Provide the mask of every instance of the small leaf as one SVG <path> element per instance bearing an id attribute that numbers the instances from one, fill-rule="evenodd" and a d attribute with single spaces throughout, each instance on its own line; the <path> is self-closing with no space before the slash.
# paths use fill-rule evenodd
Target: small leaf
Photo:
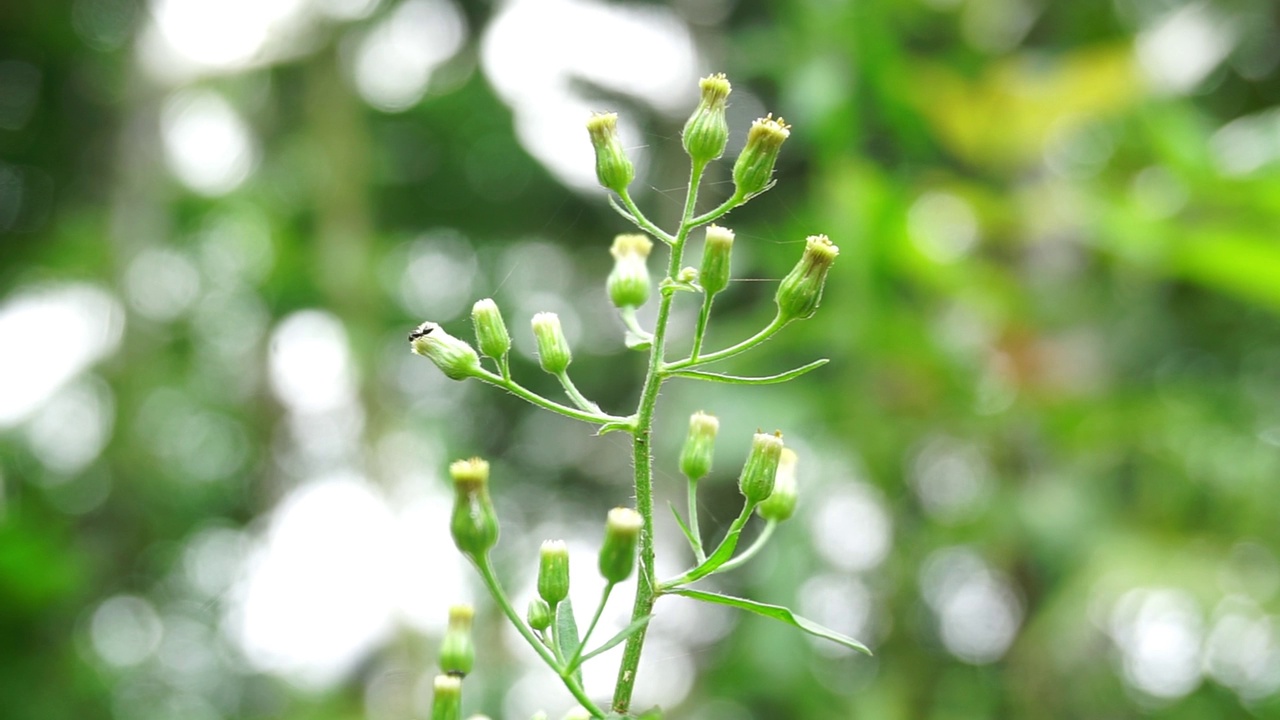
<path id="1" fill-rule="evenodd" d="M 556 624 L 555 641 L 559 650 L 561 658 L 565 660 L 572 658 L 577 651 L 581 643 L 577 625 L 573 612 L 571 602 L 566 598 L 557 605 L 556 612 Z M 574 674 L 579 683 L 582 682 L 580 670 L 576 670 Z"/>
<path id="2" fill-rule="evenodd" d="M 684 522 L 674 504 L 668 501 L 669 507 L 678 524 L 691 546 L 695 553 L 699 552 L 701 546 L 699 540 L 695 538 L 690 529 Z"/>
<path id="3" fill-rule="evenodd" d="M 868 655 L 873 654 L 865 645 L 849 637 L 795 614 L 788 608 L 715 593 L 684 588 L 670 589 L 669 592 L 705 602 L 731 606 L 785 622 L 809 634 L 829 640 Z"/>
<path id="4" fill-rule="evenodd" d="M 599 647 L 581 656 L 571 669 L 576 671 L 588 660 L 610 649 L 623 642 L 646 626 L 653 617 L 652 613 L 636 620 Z"/>
<path id="5" fill-rule="evenodd" d="M 634 428 L 633 420 L 629 418 L 624 421 L 612 421 L 604 423 L 597 431 L 595 435 L 600 436 L 611 432 L 620 431 L 631 432 Z"/>
<path id="6" fill-rule="evenodd" d="M 684 370 L 672 372 L 670 376 L 730 384 L 745 385 L 764 385 L 781 383 L 794 379 L 828 363 L 830 360 L 823 358 L 786 372 L 770 376 L 758 377 L 750 377 L 729 375 L 693 370 Z"/>

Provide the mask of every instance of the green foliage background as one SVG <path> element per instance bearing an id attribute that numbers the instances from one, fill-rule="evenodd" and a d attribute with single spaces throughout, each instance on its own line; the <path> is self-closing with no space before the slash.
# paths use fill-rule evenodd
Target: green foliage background
<path id="1" fill-rule="evenodd" d="M 822 355 L 832 364 L 783 388 L 732 390 L 672 386 L 658 440 L 668 455 L 663 497 L 681 497 L 673 457 L 688 412 L 705 405 L 741 434 L 758 425 L 779 426 L 822 461 L 802 465 L 802 511 L 755 566 L 726 589 L 803 608 L 806 578 L 845 574 L 870 596 L 872 660 L 829 653 L 781 627 L 750 617 L 692 659 L 699 676 L 674 718 L 1128 718 L 1280 717 L 1280 503 L 1280 13 L 1269 0 L 1221 0 L 1198 5 L 1227 31 L 1223 55 L 1193 87 L 1163 92 L 1137 62 L 1145 39 L 1178 2 L 970 0 L 729 1 L 714 22 L 694 26 L 708 65 L 795 123 L 772 191 L 729 218 L 739 237 L 738 282 L 719 306 L 712 345 L 741 338 L 769 319 L 772 284 L 794 262 L 805 234 L 827 232 L 843 250 L 819 313 L 727 371 L 764 374 Z M 93 610 L 115 594 L 137 595 L 216 634 L 220 600 L 189 608 L 179 582 L 185 542 L 209 526 L 256 530 L 298 480 L 281 457 L 284 412 L 264 381 L 269 341 L 260 330 L 242 350 L 223 352 L 218 336 L 317 307 L 341 320 L 357 369 L 364 471 L 374 483 L 392 483 L 375 459 L 379 440 L 401 429 L 432 438 L 446 458 L 480 454 L 495 458 L 498 505 L 516 527 L 503 545 L 516 568 L 522 527 L 604 511 L 626 501 L 624 449 L 603 437 L 571 464 L 526 467 L 517 447 L 531 409 L 493 393 L 421 384 L 439 396 L 407 397 L 399 378 L 403 333 L 418 322 L 395 298 L 406 241 L 430 229 L 460 230 L 484 267 L 524 237 L 544 236 L 576 261 L 569 302 L 600 302 L 609 240 L 625 228 L 598 194 L 570 190 L 520 146 L 510 111 L 477 66 L 481 37 L 497 6 L 463 3 L 470 35 L 424 99 L 400 113 L 380 112 L 363 103 L 342 71 L 344 41 L 395 8 L 387 1 L 367 19 L 319 24 L 301 51 L 263 65 L 193 81 L 223 94 L 256 132 L 262 160 L 247 182 L 225 196 L 201 197 L 174 180 L 163 165 L 156 122 L 166 91 L 139 71 L 136 56 L 148 9 L 122 0 L 0 5 L 0 59 L 40 73 L 29 119 L 0 128 L 0 170 L 24 180 L 0 188 L 0 299 L 53 283 L 85 280 L 120 296 L 130 260 L 147 247 L 199 254 L 201 238 L 220 223 L 271 259 L 221 306 L 158 323 L 129 311 L 120 348 L 89 370 L 113 397 L 111 437 L 95 460 L 65 477 L 33 451 L 23 422 L 0 429 L 0 717 L 16 720 L 156 717 L 335 718 L 425 715 L 411 689 L 389 692 L 401 715 L 369 709 L 389 665 L 429 674 L 437 638 L 403 629 L 327 690 L 304 689 L 231 660 L 207 672 L 198 692 L 166 681 L 155 660 L 124 669 L 102 662 L 89 639 Z M 967 548 L 1013 593 L 1022 618 L 1013 644 L 991 661 L 967 662 L 949 650 L 923 589 L 925 569 L 946 548 Z M 1161 640 L 1192 626 L 1193 666 L 1210 668 L 1221 647 L 1255 647 L 1240 673 L 1268 691 L 1250 695 L 1212 672 L 1171 697 L 1151 696 L 1125 676 L 1136 665 L 1114 636 L 1119 599 L 1135 589 L 1156 615 L 1161 595 L 1191 608 L 1149 638 L 1156 656 L 1177 663 Z M 892 543 L 883 561 L 855 575 L 823 560 L 808 522 L 855 477 L 889 513 Z M 594 97 L 641 123 L 651 158 L 639 195 L 661 223 L 676 216 L 685 164 L 677 139 L 682 120 L 597 87 Z M 618 329 L 575 360 L 575 378 L 606 408 L 633 404 L 639 357 L 622 354 Z M 981 490 L 951 511 L 931 509 L 922 462 L 930 447 L 975 476 Z M 490 647 L 491 676 L 468 706 L 499 717 L 510 666 Z M 706 498 L 713 524 L 733 518 L 736 498 L 728 480 Z M 1234 613 L 1258 620 L 1241 636 L 1229 636 L 1219 620 Z M 227 474 L 200 481 L 214 458 L 234 457 Z M 744 443 L 721 452 L 719 473 L 729 476 Z M 25 353 L 0 336 L 3 355 Z M 719 4 L 678 3 L 684 13 Z M 515 333 L 528 319 L 507 313 Z M 466 321 L 445 323 L 467 337 Z"/>

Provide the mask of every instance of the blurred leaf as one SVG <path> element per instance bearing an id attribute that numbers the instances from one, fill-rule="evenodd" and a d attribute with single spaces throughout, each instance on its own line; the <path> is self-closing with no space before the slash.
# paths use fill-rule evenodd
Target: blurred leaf
<path id="1" fill-rule="evenodd" d="M 812 635 L 832 641 L 868 655 L 872 654 L 869 648 L 854 639 L 818 624 L 803 617 L 796 615 L 788 608 L 715 593 L 684 588 L 669 590 L 669 592 L 705 602 L 730 606 L 782 621 Z"/>

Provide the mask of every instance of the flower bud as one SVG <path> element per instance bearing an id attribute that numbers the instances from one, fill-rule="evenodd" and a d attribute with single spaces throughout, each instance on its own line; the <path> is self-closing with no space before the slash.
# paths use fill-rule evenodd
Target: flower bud
<path id="1" fill-rule="evenodd" d="M 775 120 L 771 114 L 763 118 L 757 119 L 749 130 L 746 144 L 736 161 L 733 170 L 736 196 L 745 198 L 765 190 L 770 182 L 775 163 L 782 144 L 788 138 L 790 130 L 781 117 Z"/>
<path id="2" fill-rule="evenodd" d="M 773 491 L 783 444 L 781 432 L 776 432 L 771 435 L 758 431 L 754 436 L 751 448 L 739 480 L 740 490 L 748 502 L 758 504 L 768 498 Z"/>
<path id="3" fill-rule="evenodd" d="M 612 302 L 617 307 L 641 307 L 647 300 L 650 293 L 650 278 L 647 266 L 647 258 L 653 246 L 652 240 L 642 234 L 621 234 L 614 239 L 610 252 L 615 260 L 614 267 L 607 279 L 607 289 Z"/>
<path id="4" fill-rule="evenodd" d="M 473 306 L 472 317 L 479 349 L 485 355 L 496 360 L 504 358 L 510 350 L 511 342 L 505 323 L 498 307 L 492 299 L 488 298 L 477 301 Z"/>
<path id="5" fill-rule="evenodd" d="M 551 626 L 554 619 L 554 613 L 547 601 L 541 598 L 537 598 L 529 602 L 526 616 L 528 623 L 534 630 L 541 631 Z"/>
<path id="6" fill-rule="evenodd" d="M 499 532 L 497 516 L 488 493 L 487 485 L 489 473 L 489 463 L 479 458 L 460 460 L 451 464 L 450 470 L 455 490 L 455 500 L 451 521 L 451 531 L 456 545 L 461 552 L 472 557 L 483 555 L 496 544 Z"/>
<path id="7" fill-rule="evenodd" d="M 549 312 L 542 312 L 534 315 L 532 319 L 532 327 L 537 342 L 539 362 L 544 371 L 557 376 L 566 370 L 573 357 L 557 314 Z"/>
<path id="8" fill-rule="evenodd" d="M 734 237 L 733 231 L 713 224 L 706 229 L 699 278 L 700 283 L 706 295 L 714 295 L 722 291 L 727 287 L 730 276 L 730 260 Z"/>
<path id="9" fill-rule="evenodd" d="M 592 716 L 586 709 L 580 706 L 576 706 L 570 709 L 563 717 L 563 720 L 591 720 Z"/>
<path id="10" fill-rule="evenodd" d="M 537 584 L 539 596 L 553 609 L 568 596 L 570 580 L 569 575 L 569 555 L 567 545 L 561 540 L 550 540 L 543 543 L 541 547 L 539 570 Z"/>
<path id="11" fill-rule="evenodd" d="M 599 555 L 599 567 L 601 574 L 608 583 L 617 583 L 626 580 L 630 575 L 634 567 L 637 543 L 642 524 L 642 518 L 637 512 L 629 508 L 615 508 L 608 513 L 605 536 Z"/>
<path id="12" fill-rule="evenodd" d="M 450 607 L 448 624 L 440 652 L 440 664 L 443 672 L 461 678 L 466 676 L 471 670 L 474 664 L 475 651 L 471 636 L 471 628 L 474 610 L 470 605 L 461 604 Z"/>
<path id="13" fill-rule="evenodd" d="M 789 519 L 794 513 L 797 501 L 796 471 L 798 458 L 793 450 L 784 447 L 781 452 L 772 493 L 757 508 L 758 513 L 764 520 L 779 522 Z"/>
<path id="14" fill-rule="evenodd" d="M 840 250 L 824 234 L 808 237 L 802 258 L 781 282 L 775 298 L 782 320 L 800 319 L 811 317 L 819 305 L 828 272 Z"/>
<path id="15" fill-rule="evenodd" d="M 587 123 L 587 127 L 596 156 L 596 170 L 599 183 L 604 187 L 620 194 L 624 192 L 634 178 L 635 174 L 634 168 L 621 144 L 617 131 L 617 115 L 613 113 L 594 113 Z"/>
<path id="16" fill-rule="evenodd" d="M 466 342 L 450 335 L 438 324 L 430 321 L 421 324 L 408 335 L 413 353 L 428 357 L 448 377 L 455 380 L 462 380 L 475 374 L 480 368 L 479 358 L 475 350 Z"/>
<path id="17" fill-rule="evenodd" d="M 682 473 L 691 481 L 696 482 L 708 474 L 712 466 L 714 451 L 714 442 L 720 425 L 717 418 L 699 411 L 691 415 L 687 437 L 681 452 L 679 463 Z"/>
<path id="18" fill-rule="evenodd" d="M 723 153 L 728 139 L 729 131 L 725 115 L 727 98 L 731 90 L 731 86 L 724 74 L 718 73 L 700 80 L 701 98 L 698 106 L 684 127 L 682 138 L 684 147 L 695 163 L 706 163 L 720 157 Z"/>
<path id="19" fill-rule="evenodd" d="M 459 720 L 461 713 L 461 698 L 462 682 L 461 678 L 448 675 L 440 675 L 434 679 L 434 694 L 432 708 L 432 720 Z"/>

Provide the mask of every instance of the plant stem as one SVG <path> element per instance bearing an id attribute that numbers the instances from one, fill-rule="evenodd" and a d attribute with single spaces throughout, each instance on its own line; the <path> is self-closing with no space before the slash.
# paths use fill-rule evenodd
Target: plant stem
<path id="1" fill-rule="evenodd" d="M 628 192 L 624 191 L 619 196 L 631 219 L 637 226 L 669 245 L 675 245 L 676 239 L 658 227 L 643 214 L 633 201 Z"/>
<path id="2" fill-rule="evenodd" d="M 557 374 L 557 377 L 569 397 L 577 407 L 586 412 L 593 413 L 600 413 L 599 406 L 585 398 L 577 388 L 568 375 L 567 370 Z"/>
<path id="3" fill-rule="evenodd" d="M 472 558 L 490 594 L 515 628 L 548 666 L 558 673 L 566 687 L 580 704 L 591 713 L 593 718 L 604 718 L 604 713 L 586 694 L 583 688 L 574 678 L 572 673 L 565 673 L 562 666 L 547 647 L 540 641 L 515 610 L 500 583 L 487 554 Z"/>
<path id="4" fill-rule="evenodd" d="M 694 363 L 698 362 L 708 323 L 714 296 L 709 293 L 704 296 L 704 300 L 701 308 L 696 328 L 689 360 Z"/>
<path id="5" fill-rule="evenodd" d="M 587 644 L 602 615 L 602 614 L 615 583 L 608 583 L 605 587 L 592 619 L 585 633 L 581 639 L 577 649 L 572 657 L 568 659 L 565 665 L 566 670 L 571 671 L 577 666 Z"/>
<path id="6" fill-rule="evenodd" d="M 784 327 L 790 321 L 782 320 L 780 316 L 776 316 L 769 324 L 755 335 L 731 347 L 696 358 L 691 357 L 664 365 L 662 369 L 664 373 L 708 364 L 732 357 L 748 350 L 764 342 Z"/>
<path id="7" fill-rule="evenodd" d="M 715 572 L 728 558 L 716 558 L 724 553 L 731 553 L 743 528 L 749 520 L 757 504 L 746 502 L 740 514 L 733 522 L 721 542 L 705 561 L 676 578 L 660 583 L 659 592 L 672 588 L 691 583 Z"/>
<path id="8" fill-rule="evenodd" d="M 698 515 L 697 490 L 697 480 L 690 479 L 688 483 L 688 521 L 690 534 L 694 542 L 693 546 L 696 560 L 699 564 L 706 561 L 706 555 L 702 543 L 702 538 L 699 526 Z"/>
<path id="9" fill-rule="evenodd" d="M 746 550 L 717 568 L 714 573 L 721 573 L 737 568 L 749 560 L 765 546 L 778 525 L 776 520 L 767 521 L 766 526 L 760 534 Z"/>
<path id="10" fill-rule="evenodd" d="M 512 380 L 507 380 L 480 367 L 473 376 L 482 381 L 503 389 L 533 404 L 556 413 L 572 418 L 595 424 L 618 423 L 626 423 L 630 419 L 599 412 L 587 412 L 568 407 L 547 399 L 525 388 Z"/>
<path id="11" fill-rule="evenodd" d="M 633 434 L 634 479 L 637 511 L 642 517 L 643 523 L 640 538 L 638 580 L 632 615 L 632 622 L 651 614 L 658 592 L 654 563 L 654 526 L 651 434 L 657 399 L 663 376 L 665 342 L 675 290 L 664 290 L 661 297 L 646 375 L 637 411 Z M 617 679 L 613 701 L 613 712 L 625 715 L 629 710 L 636 679 L 636 675 L 648 628 L 645 626 L 629 637 L 626 643 Z M 679 273 L 685 242 L 691 228 L 690 222 L 696 205 L 697 195 L 705 164 L 696 162 L 691 167 L 690 182 L 680 227 L 671 245 L 667 278 L 674 279 Z"/>

